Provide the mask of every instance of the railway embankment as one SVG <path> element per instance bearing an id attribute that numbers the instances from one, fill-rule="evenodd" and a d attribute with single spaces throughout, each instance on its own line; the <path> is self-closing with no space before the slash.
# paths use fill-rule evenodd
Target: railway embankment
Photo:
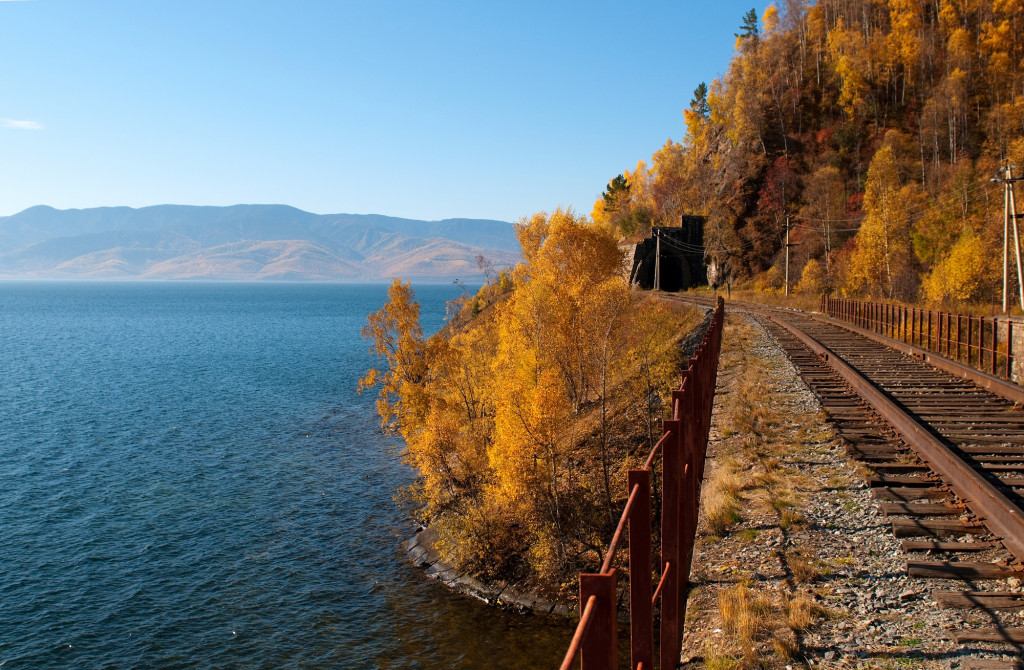
<path id="1" fill-rule="evenodd" d="M 952 631 L 985 625 L 1018 626 L 1024 619 L 1016 610 L 942 609 L 936 600 L 936 591 L 965 589 L 964 581 L 916 577 L 908 573 L 908 556 L 881 501 L 867 484 L 873 470 L 849 457 L 847 441 L 832 423 L 818 396 L 809 388 L 773 337 L 752 316 L 734 313 L 727 319 L 698 542 L 694 560 L 693 586 L 685 628 L 683 668 L 809 667 L 1012 668 L 1021 650 L 1010 645 L 979 642 L 957 644 Z M 974 580 L 970 587 L 1021 593 L 1021 580 Z M 874 432 L 886 433 L 884 426 L 875 425 Z"/>

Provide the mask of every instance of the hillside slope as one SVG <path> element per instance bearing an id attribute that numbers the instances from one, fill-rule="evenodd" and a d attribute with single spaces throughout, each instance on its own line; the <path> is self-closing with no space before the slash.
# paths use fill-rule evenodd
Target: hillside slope
<path id="1" fill-rule="evenodd" d="M 424 221 L 374 215 L 329 214 L 321 216 L 283 205 L 239 205 L 228 207 L 162 205 L 137 209 L 122 207 L 64 210 L 38 206 L 0 220 L 0 276 L 50 278 L 162 278 L 360 280 L 386 279 L 396 276 L 417 279 L 473 278 L 481 275 L 476 258 L 481 255 L 498 267 L 514 264 L 520 258 L 512 224 L 502 221 L 463 219 Z"/>

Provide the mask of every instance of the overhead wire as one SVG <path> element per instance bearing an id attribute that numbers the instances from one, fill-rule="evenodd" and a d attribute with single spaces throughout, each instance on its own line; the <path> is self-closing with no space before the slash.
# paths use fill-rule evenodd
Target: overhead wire
<path id="1" fill-rule="evenodd" d="M 931 212 L 939 211 L 953 204 L 951 200 L 970 196 L 990 186 L 990 180 L 985 178 L 961 188 L 941 194 L 936 202 L 908 211 L 907 216 L 914 222 L 919 221 Z M 788 227 L 791 232 L 801 230 L 821 230 L 824 226 L 814 224 L 847 223 L 862 223 L 865 215 L 856 218 L 834 219 L 796 217 L 793 224 Z M 709 245 L 696 245 L 669 237 L 661 236 L 661 243 L 676 250 L 691 253 L 705 253 Z M 751 249 L 758 245 L 756 240 L 741 239 L 739 245 L 722 245 L 737 251 Z M 829 233 L 854 232 L 860 231 L 860 224 L 855 227 L 829 227 Z M 782 231 L 767 231 L 770 233 Z"/>

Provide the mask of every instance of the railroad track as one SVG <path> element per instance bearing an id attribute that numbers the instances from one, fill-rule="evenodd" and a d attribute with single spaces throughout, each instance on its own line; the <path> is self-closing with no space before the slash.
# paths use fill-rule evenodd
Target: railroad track
<path id="1" fill-rule="evenodd" d="M 847 452 L 865 465 L 865 479 L 888 516 L 907 556 L 907 571 L 911 576 L 959 581 L 965 588 L 936 588 L 931 594 L 940 607 L 981 609 L 989 625 L 948 631 L 957 644 L 983 642 L 1012 645 L 1024 652 L 1024 628 L 1018 624 L 1024 614 L 1024 476 L 1024 415 L 1019 400 L 1022 388 L 1001 382 L 990 392 L 954 373 L 923 363 L 920 356 L 894 350 L 831 320 L 803 313 L 734 303 L 731 310 L 749 310 L 767 328 L 817 395 L 846 444 Z"/>

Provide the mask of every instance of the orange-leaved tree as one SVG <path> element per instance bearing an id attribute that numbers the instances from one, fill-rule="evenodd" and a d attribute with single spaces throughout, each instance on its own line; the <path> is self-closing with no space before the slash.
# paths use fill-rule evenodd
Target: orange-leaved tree
<path id="1" fill-rule="evenodd" d="M 388 290 L 388 302 L 379 310 L 369 315 L 367 324 L 362 330 L 362 336 L 372 342 L 372 350 L 387 366 L 384 373 L 372 368 L 359 382 L 359 391 L 379 386 L 377 408 L 384 428 L 392 431 L 420 419 L 425 410 L 422 391 L 427 371 L 426 362 L 426 346 L 419 321 L 420 306 L 415 300 L 409 283 L 395 279 Z"/>

